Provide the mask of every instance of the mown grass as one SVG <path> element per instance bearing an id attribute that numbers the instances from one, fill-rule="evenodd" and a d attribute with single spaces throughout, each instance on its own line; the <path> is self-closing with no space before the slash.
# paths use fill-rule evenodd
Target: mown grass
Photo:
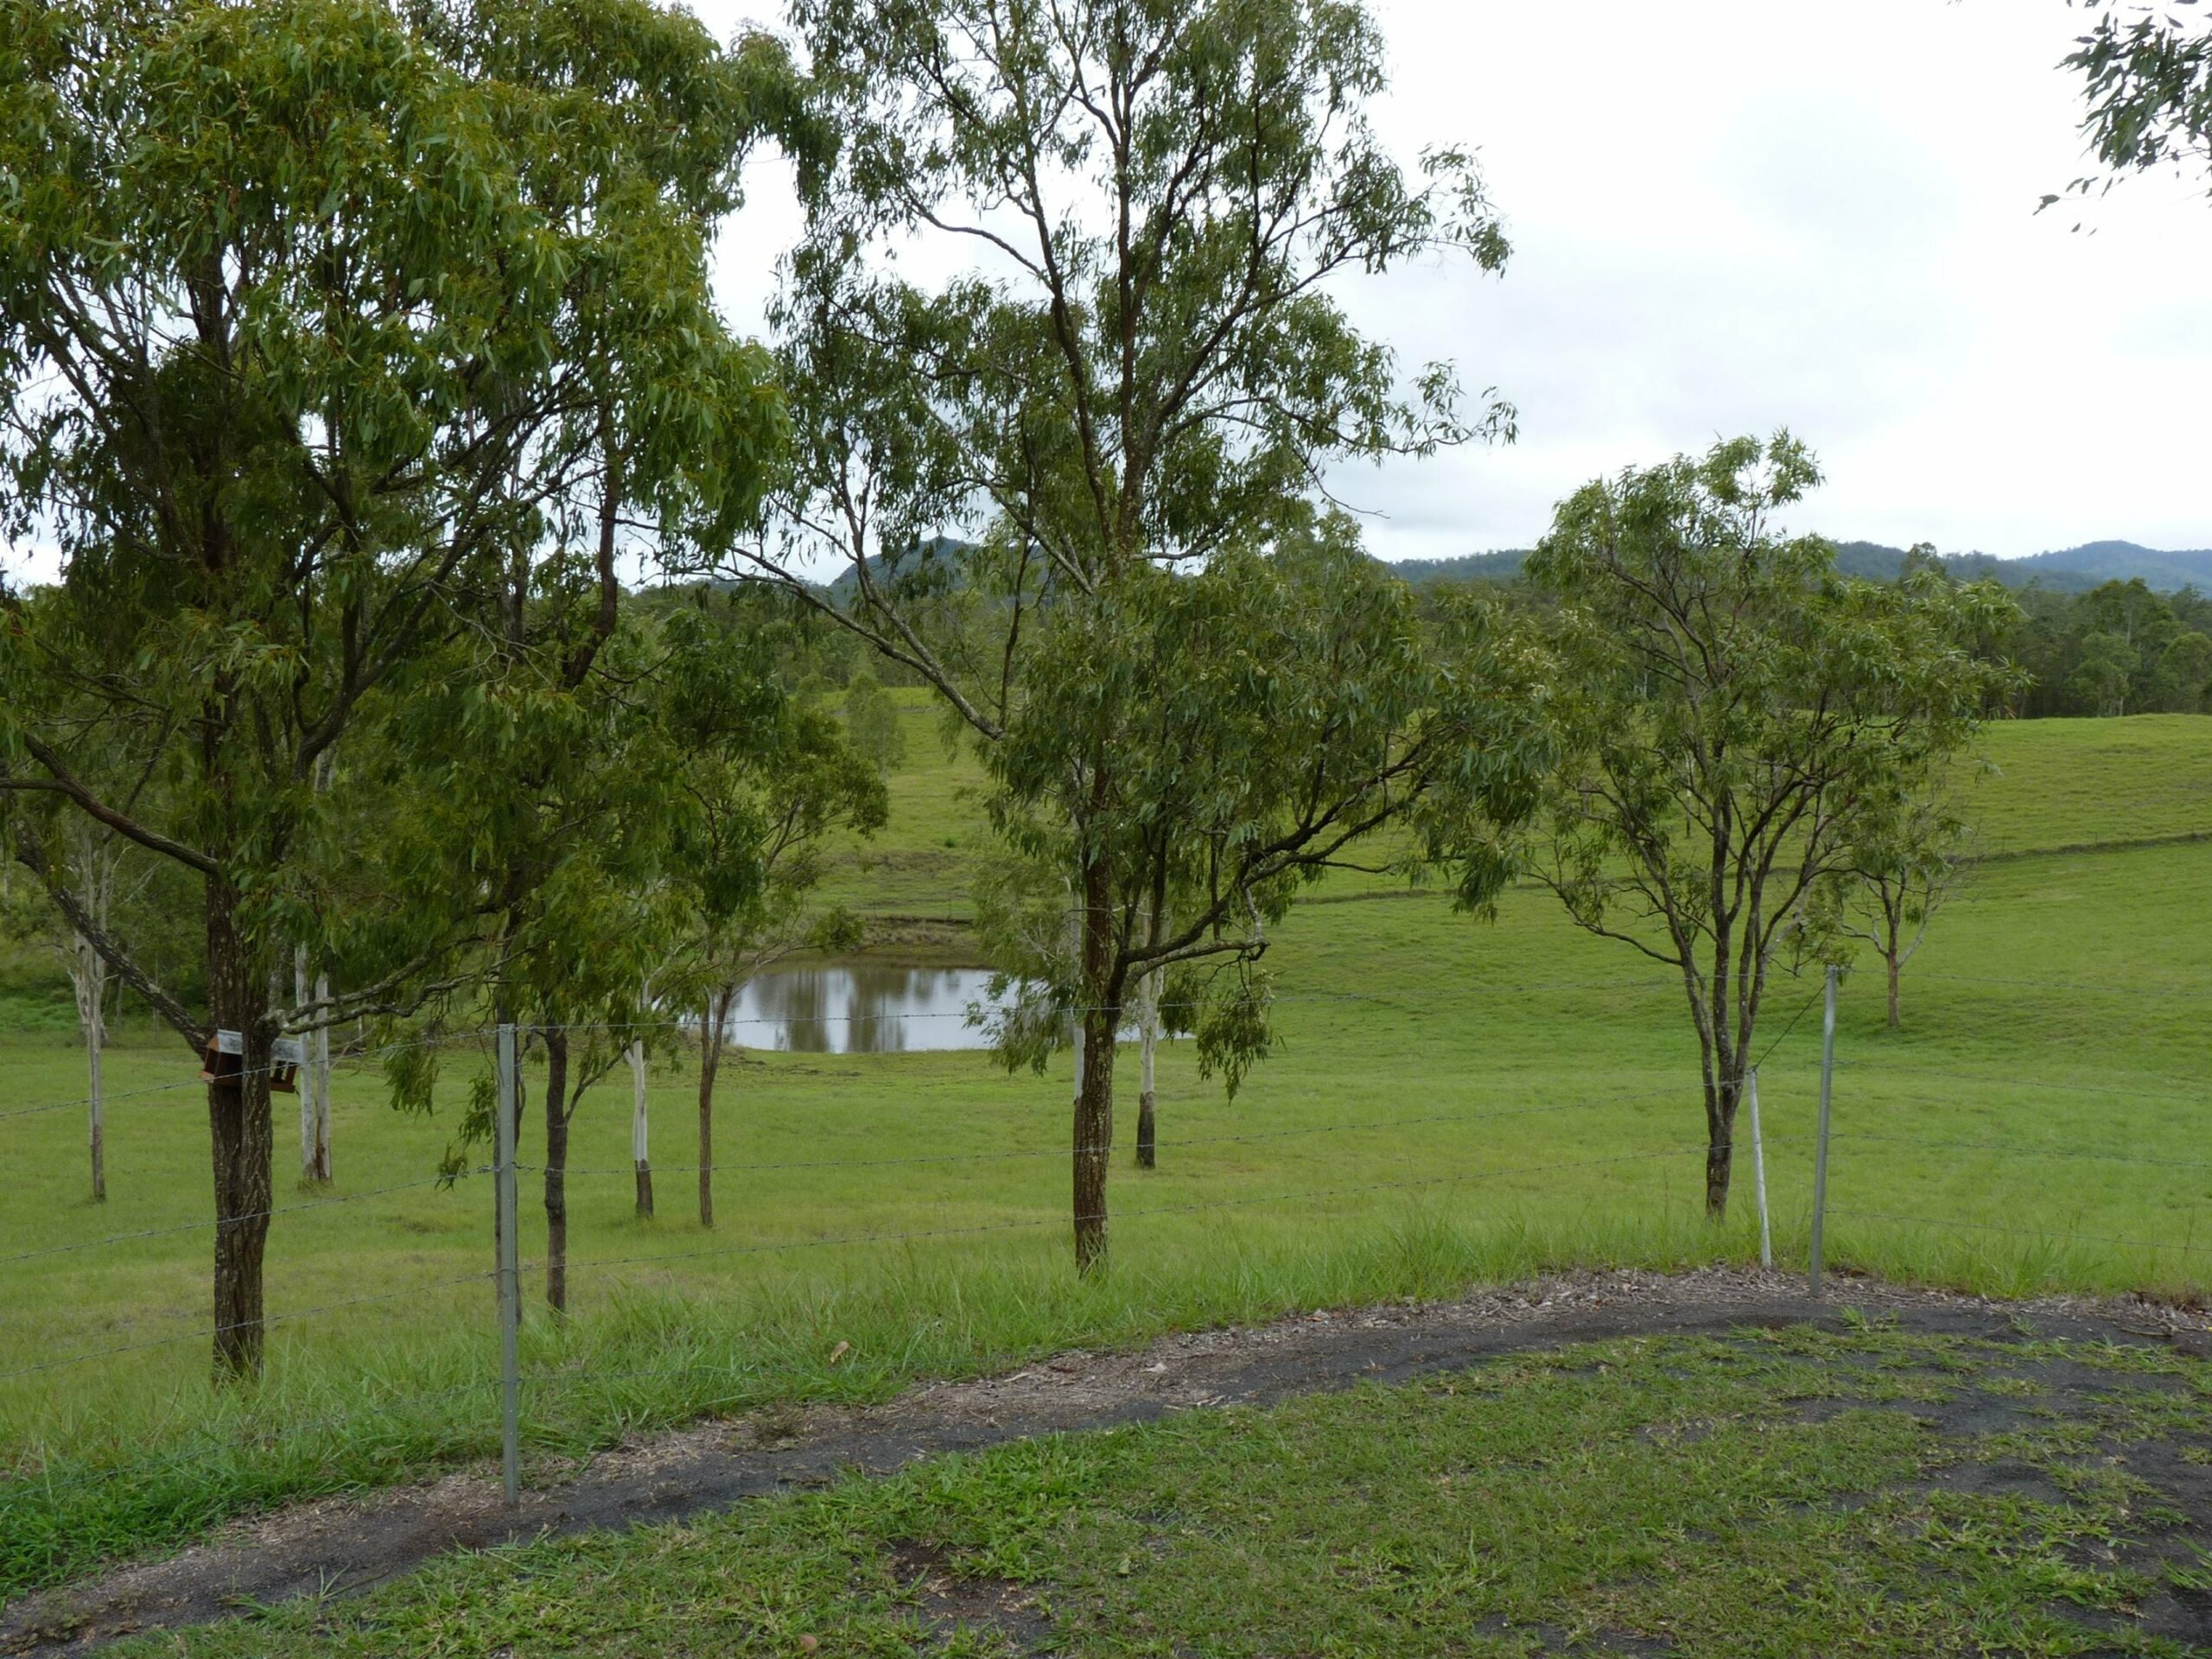
<path id="1" fill-rule="evenodd" d="M 594 1094 L 578 1122 L 571 1187 L 574 1319 L 531 1320 L 531 1445 L 547 1456 L 716 1408 L 803 1397 L 879 1397 L 918 1376 L 986 1370 L 1044 1350 L 1582 1265 L 1658 1266 L 1754 1255 L 1748 1159 L 1726 1228 L 1699 1219 L 1702 1122 L 1679 985 L 1624 948 L 1577 934 L 1541 893 L 1513 891 L 1493 927 L 1457 915 L 1436 895 L 1302 907 L 1277 939 L 1281 1045 L 1231 1104 L 1178 1045 L 1161 1064 L 1162 1168 L 1141 1175 L 1117 1153 L 1114 1267 L 1089 1283 L 1068 1268 L 1065 1074 L 1006 1076 L 978 1053 L 834 1057 L 755 1052 L 724 1071 L 718 1229 L 690 1219 L 691 1080 L 680 1053 L 655 1081 L 660 1217 L 632 1214 L 626 1078 Z M 489 1185 L 431 1180 L 479 1052 L 449 1053 L 436 1116 L 394 1116 L 371 1068 L 340 1071 L 333 1193 L 281 1192 L 269 1256 L 273 1363 L 261 1389 L 219 1394 L 205 1382 L 208 1192 L 203 1104 L 181 1046 L 137 1040 L 110 1055 L 110 1202 L 87 1202 L 79 1109 L 0 1118 L 12 1179 L 1 1224 L 0 1377 L 0 1583 L 10 1592 L 283 1497 L 369 1484 L 490 1448 L 493 1341 Z M 1874 985 L 1847 984 L 1840 1033 L 1829 1259 L 1847 1268 L 1993 1292 L 2138 1289 L 2190 1298 L 2212 1281 L 2212 1160 L 2200 1152 L 2212 957 L 2212 843 L 1992 861 L 1939 927 L 1907 980 L 1905 1030 L 1886 1033 Z M 2008 755 L 1990 834 L 2056 844 L 2131 840 L 2155 780 L 2108 785 L 2109 817 L 2053 802 L 2076 774 L 2111 775 L 2107 744 L 2185 781 L 2212 771 L 2212 721 L 2039 722 Z M 1763 1089 L 1778 1250 L 1802 1261 L 1808 1209 L 1819 1020 L 1810 980 L 1777 990 Z M 16 1031 L 0 1045 L 0 1112 L 81 1095 L 80 1058 L 65 1033 Z M 542 1256 L 543 1222 L 525 1183 L 525 1255 Z"/>
<path id="2" fill-rule="evenodd" d="M 2212 1435 L 2212 1368 L 2171 1354 L 1798 1328 L 1717 1338 L 1628 1340 L 1502 1361 L 1412 1386 L 1368 1388 L 1271 1408 L 1196 1412 L 1141 1427 L 1034 1440 L 702 1521 L 452 1557 L 358 1602 L 304 1605 L 119 1649 L 224 1659 L 282 1653 L 922 1654 L 1498 1656 L 1586 1651 L 1751 1655 L 2180 1654 L 2203 1570 L 2171 1491 L 2130 1466 Z M 2049 1392 L 2052 1364 L 2103 1377 L 2088 1401 Z M 1964 1403 L 1986 1427 L 1946 1432 L 1940 1414 Z"/>
<path id="3" fill-rule="evenodd" d="M 2005 722 L 1985 728 L 1980 747 L 1985 767 L 1962 779 L 1969 815 L 1980 825 L 1985 849 L 2001 854 L 2212 834 L 2212 746 L 2203 735 L 2202 716 L 2162 715 L 2103 721 L 2036 721 Z"/>

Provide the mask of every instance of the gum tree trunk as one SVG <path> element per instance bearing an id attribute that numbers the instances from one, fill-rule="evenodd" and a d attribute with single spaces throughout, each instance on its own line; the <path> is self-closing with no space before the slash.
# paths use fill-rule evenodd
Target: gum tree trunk
<path id="1" fill-rule="evenodd" d="M 1155 1058 L 1160 1025 L 1159 1000 L 1160 993 L 1159 973 L 1148 975 L 1141 1004 L 1140 1096 L 1136 1150 L 1136 1166 L 1148 1171 L 1156 1167 Z"/>
<path id="2" fill-rule="evenodd" d="M 1727 981 L 1718 974 L 1710 990 L 1703 993 L 1693 983 L 1690 988 L 1691 1007 L 1699 1034 L 1707 1140 L 1705 1175 L 1705 1206 L 1707 1220 L 1717 1225 L 1725 1219 L 1732 1171 L 1732 1135 L 1737 1107 L 1742 1093 L 1742 1065 L 1731 1044 L 1726 1023 Z"/>
<path id="3" fill-rule="evenodd" d="M 709 996 L 702 1033 L 697 1163 L 699 1219 L 702 1228 L 711 1229 L 715 1224 L 713 1180 L 713 1116 L 715 1088 L 725 1039 L 728 1014 L 734 992 L 724 988 Z"/>
<path id="4" fill-rule="evenodd" d="M 102 1071 L 103 1033 L 98 1016 L 87 1033 L 89 1084 L 89 1149 L 92 1198 L 97 1202 L 105 1202 L 107 1195 L 105 1172 L 104 1089 Z"/>
<path id="5" fill-rule="evenodd" d="M 333 1180 L 330 1037 L 327 1024 L 318 1026 L 311 1035 L 309 1070 L 315 1101 L 314 1180 L 326 1185 Z M 327 973 L 318 973 L 314 988 L 314 997 L 318 1003 L 327 1001 L 330 994 Z"/>
<path id="6" fill-rule="evenodd" d="M 1733 1130 L 1743 1090 L 1742 1077 L 1723 1075 L 1708 1083 L 1706 1092 L 1708 1143 L 1706 1164 L 1706 1209 L 1708 1220 L 1716 1224 L 1725 1220 L 1732 1172 Z"/>
<path id="7" fill-rule="evenodd" d="M 73 938 L 72 975 L 81 1027 L 86 1039 L 88 1070 L 88 1136 L 92 1200 L 105 1201 L 103 1060 L 106 964 L 87 940 L 80 935 Z"/>
<path id="8" fill-rule="evenodd" d="M 549 1023 L 543 1035 L 549 1065 L 545 1095 L 546 1143 L 543 1198 L 547 1223 L 546 1292 L 548 1304 L 556 1313 L 565 1313 L 567 1306 L 566 1256 L 568 1217 L 565 1186 L 569 1121 L 567 1086 L 569 1049 L 566 1032 Z"/>
<path id="9" fill-rule="evenodd" d="M 655 1211 L 649 1146 L 649 1125 L 645 1056 L 642 1043 L 632 1043 L 624 1051 L 632 1079 L 632 1154 L 636 1181 L 636 1213 L 640 1219 L 652 1219 Z"/>
<path id="10" fill-rule="evenodd" d="M 1084 1275 L 1103 1268 L 1108 1255 L 1107 1184 L 1113 1132 L 1113 1081 L 1124 982 L 1116 963 L 1110 873 L 1103 859 L 1091 857 L 1084 867 L 1081 883 L 1080 957 L 1087 1003 L 1078 1020 L 1077 1083 L 1073 1114 L 1072 1217 L 1077 1268 Z M 1093 800 L 1104 799 L 1107 782 L 1103 766 L 1095 769 L 1092 780 Z"/>
<path id="11" fill-rule="evenodd" d="M 1118 1009 L 1101 1007 L 1086 1012 L 1083 1020 L 1081 1080 L 1074 1103 L 1073 1220 L 1077 1267 L 1084 1274 L 1104 1268 L 1108 1255 L 1107 1179 L 1112 1138 L 1112 1090 Z"/>
<path id="12" fill-rule="evenodd" d="M 210 1008 L 215 1027 L 243 1033 L 242 1055 L 219 1058 L 207 1091 L 216 1218 L 213 1274 L 213 1365 L 218 1380 L 257 1378 L 264 1357 L 264 1265 L 273 1190 L 273 1130 L 267 1064 L 270 1031 L 264 990 L 257 989 L 245 946 L 234 930 L 234 897 L 219 880 L 210 878 L 207 904 L 207 955 Z"/>
<path id="13" fill-rule="evenodd" d="M 315 1068 L 311 1062 L 302 1068 L 298 1088 L 301 1168 L 300 1178 L 303 1184 L 318 1184 L 327 1179 L 327 1160 L 322 1146 L 322 1133 L 317 1111 Z M 293 953 L 294 1007 L 304 1006 L 309 1000 L 307 946 L 296 944 Z"/>

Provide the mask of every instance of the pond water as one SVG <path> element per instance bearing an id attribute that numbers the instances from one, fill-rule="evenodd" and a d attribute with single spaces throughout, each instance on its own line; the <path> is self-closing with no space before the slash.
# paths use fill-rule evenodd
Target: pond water
<path id="1" fill-rule="evenodd" d="M 728 1039 L 740 1046 L 836 1054 L 977 1049 L 988 1046 L 987 1033 L 966 1022 L 970 1004 L 988 1004 L 989 969 L 963 968 L 914 968 L 866 963 L 789 968 L 764 974 L 744 987 L 728 1021 Z"/>

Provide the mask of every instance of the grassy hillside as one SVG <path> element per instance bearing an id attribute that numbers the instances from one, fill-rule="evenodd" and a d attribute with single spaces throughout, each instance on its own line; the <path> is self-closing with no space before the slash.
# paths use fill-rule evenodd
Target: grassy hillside
<path id="1" fill-rule="evenodd" d="M 687 1219 L 692 1080 L 679 1046 L 654 1080 L 662 1217 L 632 1216 L 626 1080 L 591 1097 L 577 1126 L 570 1234 L 578 1318 L 531 1323 L 529 1411 L 537 1455 L 582 1447 L 715 1405 L 885 1393 L 915 1375 L 986 1369 L 1053 1346 L 1451 1286 L 1567 1262 L 1662 1265 L 1756 1253 L 1747 1154 L 1727 1227 L 1699 1219 L 1702 1125 L 1680 986 L 1631 951 L 1572 930 L 1545 894 L 1522 889 L 1486 927 L 1434 896 L 1304 906 L 1278 936 L 1281 1045 L 1232 1104 L 1180 1045 L 1161 1063 L 1161 1169 L 1141 1175 L 1116 1154 L 1113 1270 L 1078 1282 L 1066 1262 L 1066 1071 L 1007 1076 L 978 1053 L 831 1057 L 752 1052 L 724 1073 L 716 1230 Z M 372 1067 L 338 1078 L 335 1192 L 284 1192 L 270 1247 L 272 1378 L 259 1394 L 216 1400 L 205 1385 L 208 1176 L 197 1066 L 175 1043 L 127 1043 L 111 1055 L 110 1202 L 85 1200 L 80 1059 L 66 1032 L 15 1030 L 0 1045 L 0 1139 L 11 1173 L 0 1243 L 0 1586 L 29 1582 L 283 1494 L 357 1485 L 491 1445 L 490 1188 L 432 1179 L 482 1052 L 451 1052 L 432 1118 L 395 1116 Z M 2212 842 L 1993 860 L 1943 920 L 1907 980 L 1905 1031 L 1886 1033 L 1875 987 L 1847 986 L 1840 1021 L 1830 1252 L 1846 1267 L 2004 1292 L 2049 1286 L 2202 1294 L 2212 1283 L 2212 1183 L 2201 1154 L 2212 966 Z M 1998 771 L 1976 785 L 1991 845 L 2014 853 L 2212 830 L 2212 720 L 2023 724 L 1991 734 Z M 967 771 L 918 734 L 888 842 L 918 861 L 846 868 L 849 892 L 953 903 L 973 844 Z M 1819 1026 L 1809 981 L 1777 989 L 1763 1086 L 1778 1249 L 1803 1257 Z M 524 1253 L 542 1257 L 543 1222 L 526 1180 Z"/>
<path id="2" fill-rule="evenodd" d="M 2132 843 L 2212 834 L 2212 718 L 2171 714 L 2113 720 L 2044 720 L 2002 722 L 1986 728 L 1979 745 L 1984 767 L 1967 780 L 1967 810 L 1987 853 L 2014 854 Z"/>
<path id="3" fill-rule="evenodd" d="M 1997 722 L 1984 728 L 1973 764 L 1961 769 L 1961 791 L 1984 855 L 2003 857 L 2092 848 L 2113 848 L 2212 835 L 2212 717 L 2171 715 L 2099 721 L 2060 719 Z M 840 851 L 827 893 L 865 914 L 938 918 L 971 915 L 968 888 L 976 856 L 988 845 L 981 804 L 984 777 L 964 739 L 949 746 L 945 724 L 927 692 L 909 689 L 897 692 L 907 731 L 909 763 L 894 775 L 893 820 L 882 834 Z M 1315 891 L 1318 897 L 1395 889 L 1398 881 L 1348 873 L 1332 876 Z"/>

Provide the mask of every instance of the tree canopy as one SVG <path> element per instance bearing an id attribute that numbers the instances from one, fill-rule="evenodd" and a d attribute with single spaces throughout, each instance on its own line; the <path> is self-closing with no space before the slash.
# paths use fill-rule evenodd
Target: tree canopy
<path id="1" fill-rule="evenodd" d="M 1619 940 L 1680 974 L 1700 1051 L 1708 1137 L 1707 1207 L 1717 1218 L 1727 1203 L 1735 1118 L 1776 953 L 1827 877 L 1849 868 L 1857 830 L 1967 741 L 1987 698 L 2007 677 L 1974 649 L 2011 616 L 2011 603 L 1993 584 L 1955 585 L 1924 568 L 1891 585 L 1838 578 L 1828 543 L 1779 534 L 1774 519 L 1820 481 L 1813 455 L 1788 434 L 1720 442 L 1706 454 L 1590 483 L 1566 501 L 1529 567 L 1531 579 L 1556 601 L 1554 708 L 1565 747 L 1535 866 L 1583 928 Z"/>
<path id="2" fill-rule="evenodd" d="M 1156 962 L 1255 957 L 1275 885 L 1340 853 L 1339 827 L 1386 818 L 1421 792 L 1395 742 L 1414 683 L 1388 607 L 1355 602 L 1335 643 L 1374 683 L 1406 668 L 1339 767 L 1313 755 L 1313 776 L 1288 766 L 1249 722 L 1270 701 L 1330 734 L 1329 689 L 1284 677 L 1336 668 L 1329 652 L 1294 651 L 1266 687 L 1195 623 L 1209 607 L 1247 626 L 1260 600 L 1362 599 L 1325 561 L 1268 562 L 1291 545 L 1344 537 L 1322 513 L 1332 467 L 1510 431 L 1511 410 L 1488 397 L 1470 411 L 1447 365 L 1403 372 L 1387 349 L 1354 327 L 1332 285 L 1436 253 L 1495 271 L 1507 247 L 1468 152 L 1439 149 L 1405 167 L 1378 140 L 1368 112 L 1385 86 L 1381 29 L 1357 0 L 799 0 L 792 13 L 809 58 L 823 149 L 800 169 L 809 226 L 777 308 L 798 460 L 778 508 L 785 533 L 758 564 L 804 594 L 807 563 L 827 552 L 851 573 L 842 597 L 816 601 L 937 690 L 984 747 L 1027 905 L 1058 905 L 1056 1001 L 1079 1021 L 1073 1207 L 1078 1262 L 1103 1260 L 1115 1036 L 1133 980 Z M 937 243 L 969 268 L 935 289 L 908 280 L 900 255 L 912 239 Z M 1185 991 L 1229 1000 L 1190 1015 L 1257 1032 L 1241 978 L 1185 983 Z M 1155 742 L 1167 732 L 1202 735 L 1187 773 Z M 1014 1024 L 1008 1054 L 1031 1057 L 1044 1027 Z"/>
<path id="3" fill-rule="evenodd" d="M 402 6 L 380 0 L 5 0 L 0 4 L 0 507 L 15 537 L 40 537 L 60 547 L 64 574 L 35 605 L 11 592 L 0 620 L 0 784 L 54 796 L 180 868 L 204 894 L 204 1004 L 189 1007 L 148 972 L 129 938 L 88 933 L 117 972 L 197 1049 L 217 1027 L 245 1039 L 237 1075 L 211 1084 L 217 1146 L 216 1331 L 221 1363 L 257 1368 L 270 1154 L 265 1057 L 282 1017 L 266 993 L 295 942 L 352 965 L 330 1005 L 291 1012 L 296 1024 L 402 1005 L 475 937 L 483 907 L 408 881 L 360 883 L 371 785 L 419 798 L 454 775 L 459 741 L 496 739 L 496 719 L 438 728 L 410 721 L 410 702 L 450 671 L 513 570 L 586 537 L 614 505 L 677 544 L 724 535 L 753 508 L 782 435 L 766 356 L 722 327 L 706 283 L 707 239 L 774 83 L 765 59 L 722 52 L 696 22 L 641 0 Z M 118 747 L 150 755 L 163 786 L 128 810 L 87 782 L 84 755 Z M 339 747 L 404 730 L 388 768 L 345 768 L 319 792 L 317 764 Z M 73 925 L 85 912 L 34 841 L 18 844 Z M 496 771 L 500 756 L 475 748 L 465 760 Z"/>

